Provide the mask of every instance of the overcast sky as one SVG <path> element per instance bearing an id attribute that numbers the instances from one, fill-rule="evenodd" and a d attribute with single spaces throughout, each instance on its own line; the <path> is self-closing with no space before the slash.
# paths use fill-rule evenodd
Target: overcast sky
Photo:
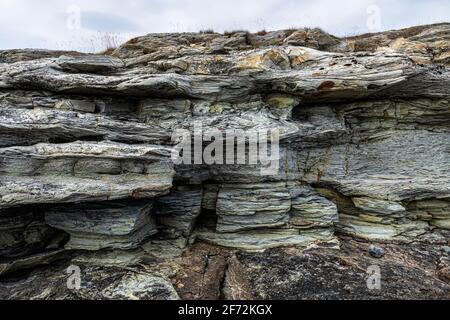
<path id="1" fill-rule="evenodd" d="M 450 22 L 450 0 L 268 0 L 127 0 L 0 0 L 0 49 L 28 48 L 70 49 L 86 51 L 100 51 L 105 44 L 105 33 L 112 33 L 115 42 L 122 42 L 134 36 L 157 32 L 185 32 L 212 29 L 218 32 L 244 29 L 249 31 L 270 30 L 297 27 L 320 27 L 326 31 L 341 36 L 439 22 Z"/>

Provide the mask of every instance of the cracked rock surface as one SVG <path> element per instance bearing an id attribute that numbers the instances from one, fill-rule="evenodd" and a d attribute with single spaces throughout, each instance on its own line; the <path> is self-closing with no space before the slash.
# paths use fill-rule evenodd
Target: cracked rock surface
<path id="1" fill-rule="evenodd" d="M 445 23 L 338 39 L 318 29 L 283 30 L 253 34 L 247 32 L 151 34 L 134 38 L 107 55 L 41 50 L 0 50 L 0 298 L 13 299 L 368 299 L 411 298 L 449 299 L 450 277 L 447 247 L 450 243 L 450 24 Z M 193 133 L 200 124 L 206 134 L 200 151 L 207 150 L 213 132 L 278 130 L 280 136 L 278 169 L 270 175 L 263 174 L 261 164 L 229 163 L 178 164 L 171 159 L 180 142 L 171 136 L 180 129 Z M 382 269 L 382 291 L 367 291 L 367 268 L 375 263 Z M 66 287 L 69 265 L 82 266 L 82 289 L 74 291 Z M 367 251 L 371 243 L 385 251 L 377 260 Z M 231 146 L 237 155 L 250 155 L 250 150 L 240 150 L 233 139 Z"/>

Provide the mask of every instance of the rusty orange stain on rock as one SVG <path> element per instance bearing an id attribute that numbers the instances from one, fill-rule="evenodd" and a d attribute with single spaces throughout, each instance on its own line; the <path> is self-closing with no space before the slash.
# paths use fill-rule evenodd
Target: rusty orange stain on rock
<path id="1" fill-rule="evenodd" d="M 242 70 L 251 69 L 259 69 L 262 67 L 263 61 L 264 60 L 262 55 L 258 54 L 254 55 L 253 55 L 245 57 L 237 62 L 236 69 Z"/>
<path id="2" fill-rule="evenodd" d="M 145 191 L 141 188 L 139 188 L 135 190 L 132 193 L 132 199 L 140 199 L 141 197 L 141 193 L 142 193 Z"/>
<path id="3" fill-rule="evenodd" d="M 335 85 L 336 84 L 332 81 L 324 81 L 317 89 L 320 91 L 328 90 L 333 88 Z"/>

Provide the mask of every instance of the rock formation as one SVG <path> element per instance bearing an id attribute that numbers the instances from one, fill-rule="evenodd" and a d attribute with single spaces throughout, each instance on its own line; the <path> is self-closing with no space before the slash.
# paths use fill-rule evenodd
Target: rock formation
<path id="1" fill-rule="evenodd" d="M 339 39 L 318 29 L 286 30 L 253 34 L 247 32 L 209 33 L 151 34 L 128 41 L 108 56 L 38 50 L 0 51 L 0 276 L 14 278 L 14 285 L 0 286 L 0 298 L 74 298 L 97 299 L 126 298 L 170 299 L 181 298 L 295 298 L 298 287 L 312 298 L 345 296 L 345 289 L 328 295 L 291 283 L 276 289 L 287 294 L 276 297 L 276 290 L 267 286 L 276 276 L 287 282 L 277 270 L 298 268 L 293 264 L 319 265 L 326 260 L 323 272 L 338 272 L 330 266 L 341 248 L 360 248 L 352 241 L 377 242 L 394 247 L 425 246 L 437 263 L 436 277 L 408 291 L 415 298 L 420 286 L 437 288 L 429 297 L 449 298 L 449 260 L 436 248 L 450 244 L 450 25 L 446 23 Z M 241 129 L 248 133 L 276 129 L 280 136 L 278 168 L 272 175 L 262 174 L 261 164 L 219 163 L 178 164 L 172 160 L 180 142 L 172 138 L 177 129 L 193 132 L 198 124 L 207 133 Z M 66 263 L 85 265 L 93 288 L 85 288 L 73 294 L 60 287 L 41 293 L 25 287 L 14 272 L 27 269 L 41 286 L 51 276 L 61 283 Z M 210 277 L 197 292 L 198 283 L 188 281 L 190 268 L 202 265 L 195 252 L 215 261 L 205 265 L 203 278 Z M 274 268 L 258 279 L 262 263 L 274 263 Z M 237 154 L 250 156 L 247 148 L 240 150 L 233 139 L 231 146 Z M 101 280 L 112 273 L 118 274 L 106 289 Z M 358 284 L 350 297 L 367 297 Z M 340 279 L 350 285 L 354 280 L 351 270 Z M 259 270 L 242 280 L 244 270 Z M 133 274 L 131 267 L 138 265 L 145 270 Z M 297 272 L 292 279 L 302 282 Z M 385 297 L 398 297 L 396 291 Z"/>

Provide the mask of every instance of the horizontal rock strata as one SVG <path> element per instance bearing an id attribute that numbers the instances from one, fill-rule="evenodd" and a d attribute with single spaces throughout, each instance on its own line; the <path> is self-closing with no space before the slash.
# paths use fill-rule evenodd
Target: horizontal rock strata
<path id="1" fill-rule="evenodd" d="M 137 247 L 147 238 L 157 233 L 158 231 L 154 220 L 150 213 L 152 208 L 152 203 L 133 204 L 121 203 L 108 203 L 104 205 L 86 203 L 88 204 L 78 205 L 71 208 L 63 207 L 60 208 L 56 207 L 46 212 L 45 220 L 47 224 L 55 228 L 66 231 L 70 236 L 70 240 L 65 247 L 67 249 L 90 250 L 98 250 L 107 248 L 130 249 Z"/>
<path id="2" fill-rule="evenodd" d="M 305 249 L 324 244 L 338 248 L 337 233 L 373 241 L 429 241 L 435 243 L 448 243 L 450 226 L 450 83 L 449 62 L 450 24 L 440 24 L 340 39 L 317 29 L 286 30 L 253 34 L 247 32 L 213 33 L 152 34 L 130 40 L 108 56 L 39 50 L 0 51 L 0 265 L 4 273 L 54 261 L 54 254 L 99 250 L 108 262 L 121 250 L 149 255 L 154 259 L 179 255 L 187 244 L 197 240 L 235 249 L 258 251 L 277 247 L 294 246 Z M 174 164 L 172 155 L 181 142 L 172 136 L 180 128 L 193 134 L 200 125 L 206 136 L 200 151 L 206 151 L 213 132 L 278 130 L 280 139 L 276 171 L 265 175 L 263 164 L 233 163 Z M 175 294 L 157 279 L 123 278 L 121 283 L 144 282 L 145 287 L 161 287 L 167 297 L 176 298 Z M 120 284 L 98 295 L 108 298 L 142 294 L 126 292 Z M 233 139 L 231 146 L 237 156 L 251 156 L 250 149 L 241 150 Z"/>

